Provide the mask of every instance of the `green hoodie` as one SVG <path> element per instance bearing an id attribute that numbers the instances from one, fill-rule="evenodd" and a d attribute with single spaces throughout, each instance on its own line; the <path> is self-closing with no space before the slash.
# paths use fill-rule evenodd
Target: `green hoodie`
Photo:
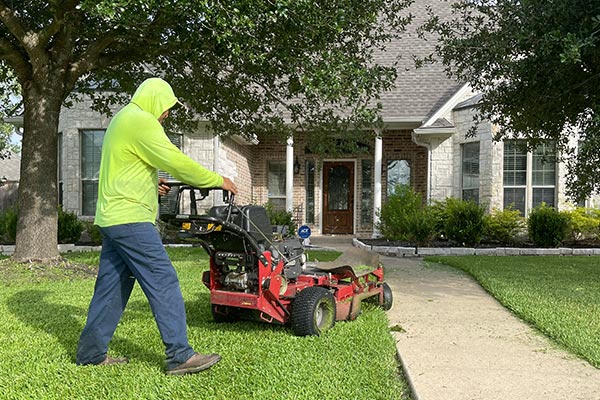
<path id="1" fill-rule="evenodd" d="M 141 84 L 133 96 L 131 102 L 116 114 L 109 125 L 104 137 L 100 169 L 97 206 L 95 224 L 102 227 L 127 223 L 146 222 L 155 223 L 158 209 L 158 169 L 166 171 L 182 182 L 198 187 L 221 187 L 224 179 L 218 174 L 203 167 L 184 154 L 170 142 L 158 120 L 162 113 L 175 105 L 177 100 L 170 85 L 160 78 L 149 78 Z"/>

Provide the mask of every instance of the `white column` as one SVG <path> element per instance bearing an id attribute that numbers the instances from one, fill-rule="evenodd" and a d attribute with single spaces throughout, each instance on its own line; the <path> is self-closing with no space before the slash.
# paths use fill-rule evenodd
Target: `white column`
<path id="1" fill-rule="evenodd" d="M 287 139 L 286 154 L 286 211 L 291 212 L 293 211 L 293 177 L 294 179 L 293 164 L 294 153 L 293 146 L 293 138 L 291 137 Z"/>
<path id="2" fill-rule="evenodd" d="M 381 131 L 377 131 L 377 135 L 375 139 L 374 160 L 374 180 L 373 203 L 373 237 L 378 237 L 380 233 L 377 228 L 379 222 L 379 218 L 378 214 L 381 208 L 382 202 L 382 154 L 382 142 Z"/>

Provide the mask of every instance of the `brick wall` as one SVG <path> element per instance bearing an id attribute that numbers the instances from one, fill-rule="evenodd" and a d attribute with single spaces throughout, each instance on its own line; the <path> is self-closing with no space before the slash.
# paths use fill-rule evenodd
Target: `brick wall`
<path id="1" fill-rule="evenodd" d="M 252 203 L 253 186 L 252 175 L 252 167 L 254 163 L 254 149 L 255 145 L 249 144 L 242 144 L 230 138 L 224 138 L 222 142 L 221 158 L 218 164 L 220 168 L 220 173 L 224 176 L 228 177 L 234 181 L 239 191 L 235 203 L 244 204 Z"/>
<path id="2" fill-rule="evenodd" d="M 427 160 L 427 149 L 414 143 L 412 139 L 410 130 L 397 130 L 393 131 L 386 131 L 383 135 L 383 154 L 382 177 L 382 185 L 383 197 L 382 202 L 384 203 L 387 196 L 387 181 L 386 170 L 388 161 L 393 160 L 407 160 L 410 167 L 410 181 L 411 185 L 415 191 L 422 194 L 423 198 L 426 198 L 428 169 Z"/>

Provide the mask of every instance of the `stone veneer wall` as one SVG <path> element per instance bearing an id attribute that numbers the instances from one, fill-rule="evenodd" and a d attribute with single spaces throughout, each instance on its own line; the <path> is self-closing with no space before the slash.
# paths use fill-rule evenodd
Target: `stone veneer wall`
<path id="1" fill-rule="evenodd" d="M 453 117 L 457 132 L 454 138 L 453 152 L 454 182 L 455 190 L 452 195 L 457 198 L 462 198 L 462 152 L 461 145 L 465 143 L 474 142 L 480 142 L 480 182 L 479 193 L 480 203 L 488 206 L 488 212 L 494 209 L 503 209 L 503 147 L 502 143 L 493 141 L 493 128 L 491 124 L 487 122 L 483 122 L 478 125 L 476 129 L 476 135 L 472 137 L 466 137 L 467 133 L 473 125 L 473 120 L 475 109 L 471 107 L 461 109 L 454 112 Z"/>
<path id="2" fill-rule="evenodd" d="M 460 144 L 475 141 L 480 141 L 480 203 L 488 206 L 488 213 L 494 209 L 503 210 L 503 193 L 504 189 L 503 178 L 503 142 L 494 141 L 493 138 L 498 128 L 486 121 L 481 122 L 476 129 L 477 133 L 475 137 L 466 138 L 466 134 L 473 124 L 473 118 L 476 111 L 475 106 L 454 111 L 453 115 L 454 123 L 457 129 L 457 133 L 454 138 L 453 156 L 454 172 L 454 183 L 456 190 L 454 196 L 460 199 L 462 154 Z M 573 207 L 565 193 L 567 172 L 565 163 L 558 163 L 556 184 L 557 194 L 557 205 L 559 209 L 563 209 Z M 570 142 L 573 146 L 577 143 L 575 138 Z"/>
<path id="3" fill-rule="evenodd" d="M 63 108 L 60 115 L 58 131 L 62 133 L 62 144 L 63 142 L 62 157 L 63 206 L 65 210 L 73 212 L 79 216 L 81 212 L 81 154 L 80 131 L 90 129 L 88 130 L 106 129 L 112 116 L 105 116 L 91 109 L 92 101 L 85 98 L 82 102 L 77 102 L 70 108 Z M 118 111 L 119 107 L 114 107 L 113 112 Z M 89 216 L 88 219 L 93 219 L 93 216 Z"/>
<path id="4" fill-rule="evenodd" d="M 430 138 L 429 145 L 431 153 L 430 196 L 430 200 L 442 200 L 453 195 L 455 188 L 453 180 L 453 149 L 454 137 L 447 138 Z"/>

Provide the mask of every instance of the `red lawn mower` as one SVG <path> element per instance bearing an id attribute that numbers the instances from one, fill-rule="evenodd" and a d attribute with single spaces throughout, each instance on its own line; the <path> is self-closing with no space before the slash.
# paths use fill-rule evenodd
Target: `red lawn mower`
<path id="1" fill-rule="evenodd" d="M 252 205 L 238 206 L 234 203 L 234 196 L 224 191 L 223 196 L 225 205 L 211 207 L 207 215 L 198 215 L 196 203 L 206 197 L 209 191 L 205 189 L 198 189 L 178 183 L 170 183 L 177 197 L 172 202 L 176 205 L 177 213 L 161 213 L 161 219 L 177 226 L 179 239 L 201 245 L 210 256 L 210 270 L 203 273 L 202 282 L 209 288 L 212 314 L 216 322 L 227 322 L 242 319 L 253 319 L 269 323 L 290 324 L 293 332 L 298 336 L 317 335 L 333 327 L 337 320 L 354 320 L 360 312 L 361 302 L 366 299 L 373 300 L 386 310 L 390 309 L 393 301 L 391 289 L 384 281 L 384 271 L 377 254 L 352 247 L 333 262 L 308 262 L 302 243 L 297 237 L 274 241 L 272 227 L 264 207 Z M 182 204 L 189 204 L 189 210 L 181 212 Z"/>

